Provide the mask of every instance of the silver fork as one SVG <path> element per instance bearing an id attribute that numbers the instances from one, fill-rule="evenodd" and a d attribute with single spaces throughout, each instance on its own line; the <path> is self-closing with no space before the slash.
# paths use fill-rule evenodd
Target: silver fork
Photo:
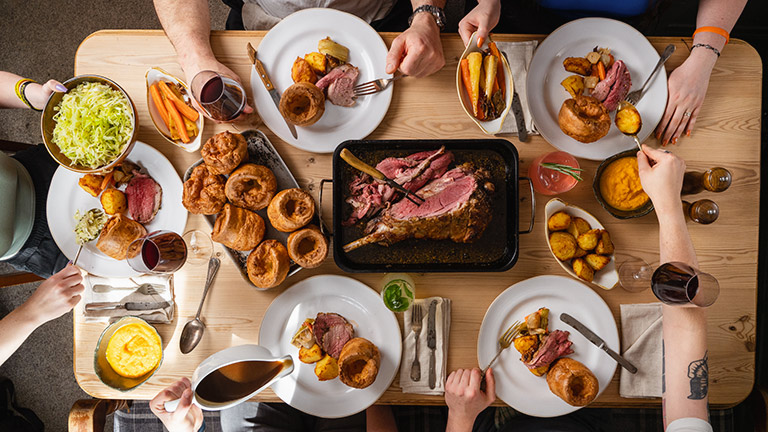
<path id="1" fill-rule="evenodd" d="M 422 327 L 422 323 L 423 313 L 421 305 L 415 304 L 412 311 L 411 318 L 411 325 L 415 335 L 415 353 L 414 360 L 411 366 L 410 378 L 414 381 L 420 381 L 420 371 L 421 373 L 419 358 L 419 337 Z"/>
<path id="2" fill-rule="evenodd" d="M 627 101 L 633 105 L 637 105 L 637 104 L 643 96 L 649 83 L 661 67 L 675 51 L 675 44 L 669 44 L 665 49 L 655 67 L 641 88 L 641 89 L 633 91 L 628 94 L 625 99 Z"/>
<path id="3" fill-rule="evenodd" d="M 383 90 L 392 82 L 399 79 L 408 76 L 403 74 L 389 78 L 383 78 L 377 79 L 364 83 L 358 85 L 354 87 L 354 96 L 356 97 L 368 95 L 373 94 L 379 92 Z"/>
<path id="4" fill-rule="evenodd" d="M 489 363 L 482 371 L 482 376 L 484 377 L 486 372 L 495 361 L 501 353 L 504 350 L 510 346 L 515 338 L 519 333 L 522 324 L 520 321 L 516 321 L 506 330 L 498 340 L 499 346 L 497 353 Z"/>

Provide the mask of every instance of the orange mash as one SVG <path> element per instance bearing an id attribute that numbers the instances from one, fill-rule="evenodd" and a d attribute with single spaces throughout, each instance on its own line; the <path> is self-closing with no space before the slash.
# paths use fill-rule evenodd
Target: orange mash
<path id="1" fill-rule="evenodd" d="M 129 378 L 138 378 L 154 370 L 162 358 L 162 348 L 161 341 L 155 330 L 147 325 L 139 323 L 132 323 L 120 327 L 109 340 L 106 352 L 106 359 L 115 372 L 121 376 Z"/>
<path id="2" fill-rule="evenodd" d="M 628 211 L 636 209 L 642 206 L 649 200 L 649 196 L 643 191 L 638 172 L 638 164 L 636 158 L 628 156 L 617 160 L 609 164 L 603 172 L 600 181 L 600 191 L 603 198 L 610 206 L 620 210 Z"/>

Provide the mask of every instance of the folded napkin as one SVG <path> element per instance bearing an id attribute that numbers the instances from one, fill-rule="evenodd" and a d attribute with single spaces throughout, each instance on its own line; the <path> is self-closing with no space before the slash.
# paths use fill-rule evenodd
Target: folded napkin
<path id="1" fill-rule="evenodd" d="M 529 134 L 538 134 L 533 123 L 533 119 L 528 106 L 528 98 L 526 88 L 526 84 L 528 69 L 538 43 L 535 39 L 530 41 L 516 42 L 496 42 L 498 49 L 506 54 L 510 66 L 514 84 L 514 91 L 517 92 L 520 98 L 525 120 L 526 127 Z M 517 124 L 511 108 L 500 132 L 501 133 L 517 133 Z"/>
<path id="2" fill-rule="evenodd" d="M 447 298 L 433 297 L 424 299 L 416 300 L 410 309 L 404 313 L 404 323 L 405 337 L 403 345 L 403 353 L 400 370 L 400 385 L 404 393 L 413 393 L 435 395 L 442 395 L 444 391 L 444 385 L 446 377 L 448 346 L 450 331 L 451 309 L 451 300 Z M 435 389 L 429 389 L 429 361 L 431 352 L 427 344 L 429 306 L 433 300 L 437 301 L 435 322 L 436 334 L 435 367 Z M 411 315 L 413 308 L 419 305 L 422 307 L 423 314 L 422 327 L 419 338 L 419 360 L 421 368 L 421 376 L 419 382 L 414 382 L 410 376 L 411 366 L 415 357 L 415 334 L 412 330 L 411 323 Z"/>
<path id="3" fill-rule="evenodd" d="M 633 375 L 622 367 L 620 378 L 620 396 L 628 398 L 649 398 L 662 396 L 662 365 L 663 361 L 662 344 L 662 306 L 659 302 L 648 304 L 624 304 L 620 305 L 622 332 L 621 346 L 625 348 L 622 356 L 638 368 L 638 372 Z"/>
<path id="4" fill-rule="evenodd" d="M 86 322 L 93 322 L 97 321 L 110 322 L 125 316 L 137 316 L 151 323 L 170 323 L 174 317 L 173 286 L 173 275 L 148 275 L 132 278 L 106 278 L 88 274 L 85 278 L 85 291 L 83 295 L 83 312 Z M 165 300 L 170 304 L 164 308 L 139 311 L 130 311 L 122 308 L 118 309 L 85 312 L 85 304 L 105 302 L 164 302 Z M 149 282 L 158 294 L 146 295 L 137 291 L 140 285 Z M 116 288 L 105 292 L 103 287 L 97 287 L 96 292 L 93 288 L 98 285 L 107 285 Z"/>

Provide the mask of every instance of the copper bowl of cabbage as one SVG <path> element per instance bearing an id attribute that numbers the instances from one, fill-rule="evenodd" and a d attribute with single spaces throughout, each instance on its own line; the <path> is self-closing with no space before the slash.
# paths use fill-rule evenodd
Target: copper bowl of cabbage
<path id="1" fill-rule="evenodd" d="M 64 82 L 67 92 L 56 92 L 51 95 L 42 113 L 41 130 L 44 143 L 52 158 L 62 166 L 77 173 L 92 173 L 107 172 L 122 162 L 134 146 L 138 130 L 138 115 L 134 104 L 126 92 L 116 83 L 108 78 L 96 75 L 79 75 Z"/>

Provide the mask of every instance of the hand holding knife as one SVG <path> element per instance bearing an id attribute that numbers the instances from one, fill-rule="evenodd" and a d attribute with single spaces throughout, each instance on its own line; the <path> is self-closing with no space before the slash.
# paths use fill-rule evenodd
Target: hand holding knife
<path id="1" fill-rule="evenodd" d="M 623 367 L 633 374 L 637 373 L 637 368 L 617 353 L 608 347 L 605 341 L 580 322 L 568 314 L 566 313 L 562 313 L 559 318 L 565 323 L 571 326 L 597 347 L 603 350 Z"/>

